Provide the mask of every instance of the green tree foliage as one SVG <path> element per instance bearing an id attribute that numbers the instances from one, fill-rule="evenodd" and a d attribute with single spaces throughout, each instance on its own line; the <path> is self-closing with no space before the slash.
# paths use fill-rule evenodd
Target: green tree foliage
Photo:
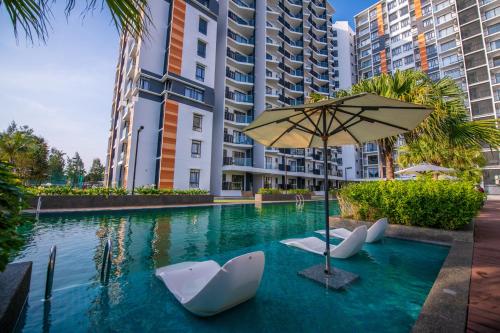
<path id="1" fill-rule="evenodd" d="M 48 167 L 47 157 L 48 155 L 48 146 L 43 138 L 35 135 L 32 129 L 27 126 L 19 126 L 13 121 L 4 132 L 0 133 L 0 159 L 6 161 L 13 166 L 13 172 L 25 183 L 32 181 L 39 183 L 47 177 Z"/>
<path id="2" fill-rule="evenodd" d="M 64 157 L 65 153 L 55 148 L 51 148 L 48 160 L 48 172 L 51 183 L 57 183 L 64 179 L 65 175 L 65 161 Z"/>
<path id="3" fill-rule="evenodd" d="M 104 178 L 104 174 L 105 168 L 102 164 L 99 158 L 94 158 L 96 159 L 93 159 L 92 165 L 86 177 L 86 180 L 92 182 L 98 182 L 103 180 Z"/>
<path id="4" fill-rule="evenodd" d="M 77 151 L 72 158 L 68 158 L 67 161 L 66 174 L 69 182 L 71 186 L 79 186 L 82 182 L 84 178 L 85 174 L 85 170 L 83 161 Z"/>
<path id="5" fill-rule="evenodd" d="M 479 149 L 484 143 L 497 148 L 500 144 L 500 132 L 496 125 L 495 120 L 489 120 L 469 121 L 469 113 L 464 104 L 464 96 L 459 86 L 450 78 L 445 78 L 435 82 L 431 81 L 423 71 L 412 70 L 398 71 L 392 74 L 385 74 L 357 83 L 348 91 L 340 91 L 338 96 L 346 96 L 366 92 L 374 93 L 386 97 L 428 106 L 434 110 L 417 128 L 403 135 L 407 145 L 406 153 L 415 147 L 414 142 L 421 140 L 426 142 L 417 145 L 421 148 L 428 146 L 429 141 L 440 146 L 440 150 L 451 149 L 457 149 L 457 153 L 469 149 Z M 390 137 L 379 140 L 379 146 L 386 165 L 386 176 L 389 180 L 394 178 L 394 166 L 393 153 L 397 137 Z M 479 165 L 470 165 L 470 168 L 477 168 Z M 422 157 L 421 162 L 430 162 Z"/>
<path id="6" fill-rule="evenodd" d="M 22 240 L 17 231 L 17 227 L 22 221 L 21 211 L 25 206 L 25 194 L 22 189 L 20 181 L 12 171 L 12 167 L 0 160 L 0 271 L 4 270 L 12 254 L 19 249 L 22 244 Z"/>

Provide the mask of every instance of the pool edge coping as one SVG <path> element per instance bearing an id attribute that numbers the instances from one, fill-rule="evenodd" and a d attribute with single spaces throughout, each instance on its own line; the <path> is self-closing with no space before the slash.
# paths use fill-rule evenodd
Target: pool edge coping
<path id="1" fill-rule="evenodd" d="M 473 228 L 474 222 L 473 220 L 466 230 L 456 231 L 450 231 L 435 229 L 391 224 L 386 231 L 386 237 L 449 246 L 450 249 L 430 290 L 422 307 L 419 315 L 412 328 L 411 332 L 433 332 L 437 331 L 448 332 L 464 332 L 466 328 L 473 250 Z M 371 222 L 331 217 L 330 221 L 333 226 L 352 228 L 361 224 L 371 226 Z"/>

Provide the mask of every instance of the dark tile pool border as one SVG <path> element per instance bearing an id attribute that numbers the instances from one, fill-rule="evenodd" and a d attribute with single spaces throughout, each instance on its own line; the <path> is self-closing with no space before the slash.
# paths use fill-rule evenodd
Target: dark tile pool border
<path id="1" fill-rule="evenodd" d="M 418 227 L 398 225 L 389 225 L 385 235 L 389 237 L 436 244 L 450 246 L 449 252 L 423 305 L 418 318 L 413 327 L 411 332 L 464 332 L 466 327 L 473 249 L 473 222 L 465 230 L 455 231 L 450 231 Z M 360 221 L 331 217 L 330 222 L 332 227 L 343 227 L 351 229 L 362 224 L 370 226 L 371 222 Z"/>

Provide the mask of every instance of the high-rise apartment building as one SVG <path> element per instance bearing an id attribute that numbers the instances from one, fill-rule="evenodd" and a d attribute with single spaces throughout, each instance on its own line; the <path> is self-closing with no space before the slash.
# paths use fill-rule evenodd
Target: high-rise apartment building
<path id="1" fill-rule="evenodd" d="M 312 92 L 327 96 L 333 95 L 339 84 L 338 57 L 332 50 L 334 41 L 332 25 L 333 9 L 327 0 L 177 0 L 165 1 L 155 0 L 150 2 L 153 23 L 149 30 L 149 36 L 138 41 L 126 35 L 122 36 L 116 79 L 108 153 L 106 180 L 109 186 L 153 185 L 162 188 L 197 188 L 208 189 L 216 195 L 239 195 L 257 190 L 262 187 L 323 189 L 323 173 L 328 172 L 332 183 L 342 179 L 342 148 L 331 148 L 326 167 L 320 149 L 274 149 L 262 146 L 244 135 L 241 130 L 267 108 L 304 103 Z"/>
<path id="2" fill-rule="evenodd" d="M 434 80 L 450 76 L 460 85 L 467 96 L 467 104 L 471 113 L 471 119 L 487 119 L 498 118 L 500 114 L 500 0 L 384 0 L 376 3 L 355 16 L 357 43 L 358 79 L 365 79 L 384 73 L 413 68 L 422 69 Z M 383 177 L 383 169 L 379 165 L 378 150 L 375 144 L 366 144 L 363 148 L 364 178 L 374 178 Z M 495 175 L 499 175 L 499 152 L 484 152 L 489 164 L 485 170 L 485 185 L 493 184 Z"/>
<path id="3" fill-rule="evenodd" d="M 357 82 L 357 69 L 356 56 L 355 33 L 347 21 L 337 21 L 332 25 L 333 33 L 332 53 L 338 64 L 334 72 L 334 84 L 337 89 L 348 90 L 351 86 Z M 361 148 L 356 145 L 347 145 L 342 147 L 342 158 L 344 179 L 353 180 L 362 178 L 362 163 Z"/>

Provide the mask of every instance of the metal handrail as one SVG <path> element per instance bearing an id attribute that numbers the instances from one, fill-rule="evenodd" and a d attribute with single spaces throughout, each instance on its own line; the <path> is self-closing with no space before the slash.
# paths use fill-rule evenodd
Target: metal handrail
<path id="1" fill-rule="evenodd" d="M 38 197 L 36 212 L 36 219 L 38 220 L 41 207 L 42 203 L 41 196 Z"/>
<path id="2" fill-rule="evenodd" d="M 49 301 L 52 295 L 53 278 L 54 274 L 55 263 L 56 259 L 56 255 L 57 249 L 55 245 L 54 244 L 51 248 L 49 258 L 47 269 L 46 282 L 45 291 L 45 295 L 44 300 Z"/>
<path id="3" fill-rule="evenodd" d="M 101 283 L 105 285 L 106 284 L 108 283 L 112 262 L 112 242 L 110 238 L 108 238 L 108 239 L 105 246 L 102 264 L 101 271 Z"/>

